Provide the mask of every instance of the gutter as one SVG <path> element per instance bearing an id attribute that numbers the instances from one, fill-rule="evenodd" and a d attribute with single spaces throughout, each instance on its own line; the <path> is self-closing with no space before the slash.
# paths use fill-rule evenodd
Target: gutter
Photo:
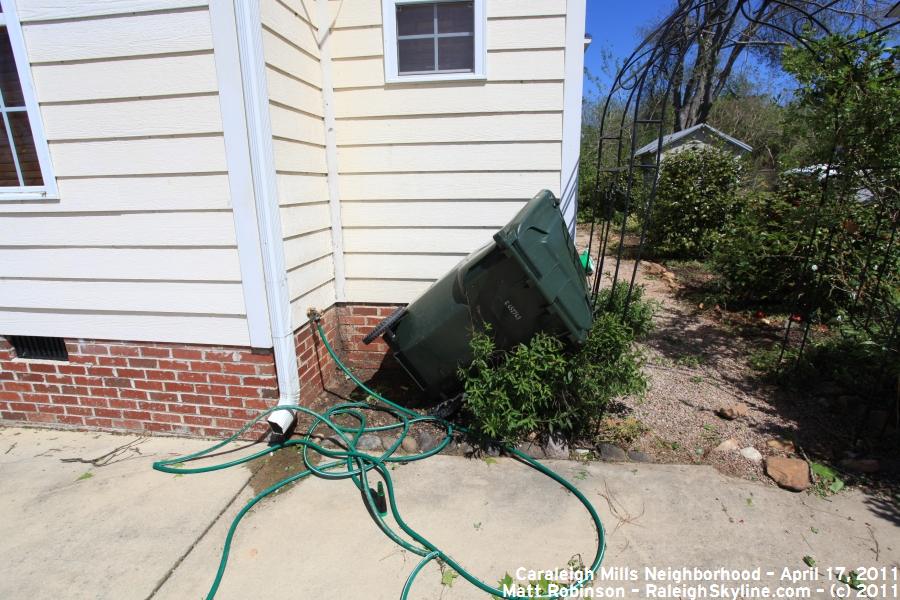
<path id="1" fill-rule="evenodd" d="M 286 269 L 275 173 L 275 165 L 268 102 L 259 0 L 234 0 L 234 5 L 241 71 L 244 84 L 244 102 L 246 111 L 247 131 L 261 253 L 279 395 L 277 406 L 293 406 L 299 405 L 300 385 L 291 314 L 291 308 Z M 295 418 L 295 410 L 275 410 L 266 418 L 274 434 L 283 435 L 290 430 Z"/>

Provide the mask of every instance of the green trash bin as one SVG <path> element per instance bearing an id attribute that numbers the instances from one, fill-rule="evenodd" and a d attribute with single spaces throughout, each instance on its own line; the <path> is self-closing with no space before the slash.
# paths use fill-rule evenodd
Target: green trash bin
<path id="1" fill-rule="evenodd" d="M 382 335 L 399 363 L 425 392 L 434 399 L 448 399 L 458 395 L 461 387 L 457 377 L 458 368 L 471 362 L 470 341 L 474 330 L 482 330 L 487 322 L 499 349 L 508 349 L 531 339 L 536 332 L 542 331 L 559 335 L 574 344 L 585 341 L 592 323 L 592 313 L 584 268 L 571 239 L 559 208 L 559 200 L 549 191 L 543 190 L 530 200 L 509 223 L 494 235 L 492 241 L 469 255 L 413 302 L 382 321 L 365 339 L 366 344 Z"/>

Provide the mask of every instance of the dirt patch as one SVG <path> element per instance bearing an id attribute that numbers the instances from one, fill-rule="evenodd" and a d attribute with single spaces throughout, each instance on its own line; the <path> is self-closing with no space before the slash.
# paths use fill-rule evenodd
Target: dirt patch
<path id="1" fill-rule="evenodd" d="M 753 352 L 771 345 L 782 336 L 778 322 L 745 312 L 731 311 L 704 302 L 703 291 L 714 277 L 701 262 L 683 261 L 660 264 L 643 260 L 635 271 L 634 261 L 636 237 L 626 236 L 622 262 L 616 260 L 618 238 L 617 234 L 600 273 L 602 287 L 608 287 L 615 277 L 619 285 L 633 283 L 645 286 L 645 298 L 658 303 L 653 331 L 641 342 L 650 388 L 642 398 L 625 398 L 614 410 L 614 417 L 637 419 L 646 429 L 629 447 L 646 453 L 658 462 L 711 464 L 724 473 L 748 479 L 767 481 L 761 464 L 743 456 L 740 451 L 751 447 L 764 456 L 785 453 L 769 444 L 772 439 L 790 440 L 806 457 L 834 464 L 863 452 L 872 453 L 871 448 L 864 449 L 833 400 L 806 389 L 797 394 L 767 381 L 748 364 Z M 716 414 L 720 409 L 741 403 L 747 406 L 746 414 L 730 421 Z M 897 476 L 897 461 L 886 456 L 881 462 L 883 479 L 892 480 Z M 579 250 L 587 248 L 588 227 L 581 227 L 576 242 Z M 715 451 L 727 439 L 731 450 Z"/>
<path id="2" fill-rule="evenodd" d="M 258 494 L 265 489 L 293 475 L 306 469 L 302 454 L 302 447 L 289 447 L 267 455 L 244 465 L 253 473 L 249 483 L 254 494 Z M 316 465 L 318 458 L 318 454 L 310 452 L 311 461 Z M 281 489 L 287 489 L 300 482 L 295 482 Z"/>

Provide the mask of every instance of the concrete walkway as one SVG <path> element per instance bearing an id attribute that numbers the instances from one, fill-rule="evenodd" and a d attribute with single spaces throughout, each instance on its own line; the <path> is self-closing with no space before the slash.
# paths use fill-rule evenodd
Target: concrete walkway
<path id="1" fill-rule="evenodd" d="M 205 448 L 207 441 L 152 437 L 123 449 L 103 467 L 60 459 L 95 459 L 137 438 L 133 436 L 9 428 L 0 429 L 0 598 L 64 599 L 203 599 L 212 580 L 230 519 L 252 494 L 250 469 L 241 467 L 204 475 L 178 476 L 151 471 L 152 461 Z M 550 465 L 572 480 L 595 504 L 607 528 L 608 550 L 604 565 L 637 568 L 637 581 L 605 580 L 591 586 L 621 588 L 628 599 L 648 597 L 644 567 L 762 568 L 763 582 L 751 586 L 811 586 L 811 597 L 831 597 L 825 567 L 900 566 L 900 510 L 849 490 L 827 500 L 724 477 L 708 467 L 559 462 Z M 490 584 L 521 567 L 544 569 L 562 567 L 578 552 L 589 564 L 596 536 L 585 511 L 572 495 L 530 468 L 505 457 L 487 461 L 442 456 L 397 467 L 392 471 L 404 520 Z M 309 479 L 260 504 L 241 523 L 218 600 L 264 597 L 396 599 L 418 558 L 394 545 L 373 525 L 352 482 Z M 420 573 L 410 599 L 485 599 L 487 595 L 457 577 L 451 586 L 442 586 L 440 569 L 434 562 Z M 790 584 L 778 581 L 784 567 L 803 571 L 807 554 L 820 566 L 818 582 Z"/>

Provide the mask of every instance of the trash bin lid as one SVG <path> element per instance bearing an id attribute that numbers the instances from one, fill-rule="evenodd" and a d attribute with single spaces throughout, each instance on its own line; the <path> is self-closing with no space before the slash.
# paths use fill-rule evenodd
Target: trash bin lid
<path id="1" fill-rule="evenodd" d="M 574 340 L 582 342 L 586 339 L 592 323 L 592 312 L 584 270 L 559 208 L 559 201 L 549 190 L 542 190 L 524 206 L 510 222 L 494 235 L 494 241 L 518 262 L 548 302 L 548 309 L 556 313 Z"/>

